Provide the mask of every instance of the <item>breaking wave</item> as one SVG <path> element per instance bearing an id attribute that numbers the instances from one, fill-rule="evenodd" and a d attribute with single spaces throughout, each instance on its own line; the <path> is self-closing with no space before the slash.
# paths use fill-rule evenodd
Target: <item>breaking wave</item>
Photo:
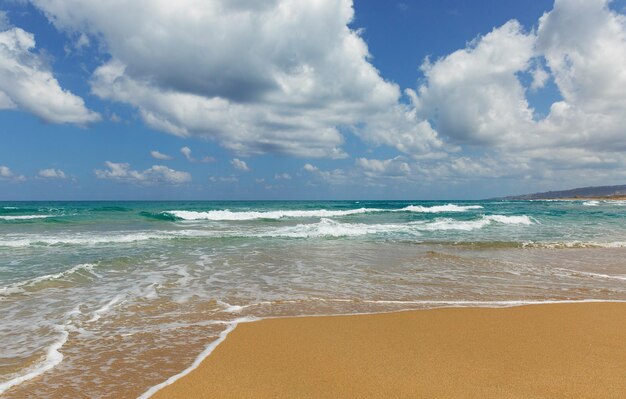
<path id="1" fill-rule="evenodd" d="M 268 232 L 259 234 L 258 236 L 304 238 L 317 237 L 340 237 L 361 236 L 375 234 L 401 234 L 418 236 L 427 231 L 460 230 L 468 231 L 482 228 L 492 223 L 529 225 L 533 223 L 528 216 L 487 215 L 475 220 L 464 221 L 452 219 L 441 219 L 430 222 L 412 222 L 401 224 L 374 224 L 352 223 L 341 223 L 324 217 L 319 223 L 303 224 L 278 229 Z"/>
<path id="2" fill-rule="evenodd" d="M 456 212 L 465 212 L 471 210 L 483 209 L 483 207 L 479 205 L 475 205 L 461 206 L 453 204 L 446 204 L 448 205 L 443 205 L 427 207 L 423 206 L 417 206 L 411 205 L 404 208 L 400 209 L 400 211 L 404 211 L 424 213 L 433 213 Z"/>
<path id="3" fill-rule="evenodd" d="M 40 276 L 27 280 L 11 284 L 0 288 L 0 296 L 5 296 L 24 292 L 26 287 L 33 287 L 42 282 L 58 280 L 66 278 L 75 273 L 83 271 L 91 275 L 96 275 L 93 271 L 95 264 L 86 263 L 74 266 L 67 270 L 57 273 Z"/>
<path id="4" fill-rule="evenodd" d="M 194 211 L 175 210 L 162 212 L 158 214 L 152 214 L 145 212 L 141 213 L 143 216 L 171 220 L 172 217 L 183 220 L 202 220 L 225 221 L 240 221 L 262 219 L 305 218 L 325 218 L 345 216 L 368 213 L 389 212 L 443 213 L 448 212 L 464 212 L 472 210 L 482 209 L 483 207 L 479 205 L 473 205 L 463 206 L 451 204 L 427 207 L 411 205 L 400 209 L 363 208 L 344 210 L 328 210 L 324 209 L 312 210 L 288 210 L 266 211 L 239 211 L 235 212 L 228 210 Z"/>
<path id="5" fill-rule="evenodd" d="M 327 210 L 323 209 L 315 210 L 295 210 L 263 211 L 243 211 L 235 212 L 228 210 L 215 210 L 202 212 L 177 210 L 162 212 L 166 215 L 171 215 L 183 220 L 203 220 L 226 221 L 240 221 L 260 219 L 304 218 L 309 218 L 320 217 L 324 218 L 341 216 L 345 216 L 370 212 L 380 212 L 385 210 L 373 208 L 358 208 L 360 209 L 342 210 Z"/>
<path id="6" fill-rule="evenodd" d="M 0 215 L 0 220 L 14 221 L 15 220 L 24 220 L 41 219 L 59 216 L 57 215 Z"/>

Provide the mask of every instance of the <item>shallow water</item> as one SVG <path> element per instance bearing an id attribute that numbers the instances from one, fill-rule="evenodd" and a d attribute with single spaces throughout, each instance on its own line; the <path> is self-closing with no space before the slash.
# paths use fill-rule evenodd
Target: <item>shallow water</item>
<path id="1" fill-rule="evenodd" d="M 184 369 L 235 320 L 242 317 L 358 313 L 447 306 L 508 306 L 525 303 L 580 300 L 626 300 L 626 202 L 574 201 L 495 202 L 421 202 L 345 201 L 339 202 L 106 202 L 0 203 L 0 353 L 0 389 L 8 397 L 134 397 Z"/>

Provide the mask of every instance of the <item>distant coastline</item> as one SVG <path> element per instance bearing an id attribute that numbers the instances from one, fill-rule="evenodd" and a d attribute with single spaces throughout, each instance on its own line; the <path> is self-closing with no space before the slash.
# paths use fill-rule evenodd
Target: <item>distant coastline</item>
<path id="1" fill-rule="evenodd" d="M 495 198 L 497 200 L 626 200 L 626 185 L 615 185 L 613 186 L 602 186 L 584 187 L 558 191 L 538 192 L 539 193 L 526 194 Z"/>
<path id="2" fill-rule="evenodd" d="M 621 195 L 601 196 L 579 196 L 564 198 L 546 198 L 546 199 L 569 200 L 574 201 L 583 200 L 587 201 L 591 200 L 614 201 L 626 201 L 626 195 L 622 195 L 620 194 Z"/>

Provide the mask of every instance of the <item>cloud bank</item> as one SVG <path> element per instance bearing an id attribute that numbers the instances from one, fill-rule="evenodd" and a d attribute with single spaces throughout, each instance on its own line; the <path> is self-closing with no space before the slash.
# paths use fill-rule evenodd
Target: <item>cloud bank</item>
<path id="1" fill-rule="evenodd" d="M 105 55 L 90 78 L 91 92 L 100 98 L 133 106 L 147 126 L 182 137 L 203 137 L 217 142 L 240 157 L 266 153 L 282 153 L 305 158 L 350 158 L 343 147 L 346 135 L 355 134 L 370 147 L 388 146 L 395 154 L 355 156 L 352 166 L 324 171 L 308 163 L 304 171 L 325 181 L 338 183 L 359 175 L 368 179 L 455 180 L 483 178 L 548 179 L 578 178 L 587 181 L 625 176 L 626 158 L 626 17 L 606 0 L 559 0 L 530 28 L 513 19 L 468 43 L 465 47 L 440 57 L 426 58 L 421 67 L 420 85 L 403 91 L 373 67 L 369 50 L 359 31 L 350 27 L 354 14 L 352 0 L 271 0 L 263 2 L 216 0 L 151 0 L 92 2 L 81 0 L 31 0 L 58 30 L 99 48 Z M 81 98 L 63 90 L 35 51 L 34 36 L 17 28 L 9 28 L 4 17 L 5 32 L 0 33 L 0 108 L 23 108 L 50 122 L 84 123 L 97 120 L 98 115 L 86 109 Z M 557 97 L 545 110 L 534 109 L 530 96 Z M 180 150 L 189 161 L 197 162 L 188 146 Z M 133 172 L 160 175 L 166 172 Z M 233 168 L 245 169 L 233 160 Z M 34 81 L 39 91 L 29 88 Z"/>
<path id="2" fill-rule="evenodd" d="M 348 155 L 340 148 L 344 141 L 343 131 L 352 131 L 372 143 L 396 146 L 403 151 L 428 151 L 431 145 L 441 145 L 428 126 L 417 121 L 410 109 L 399 103 L 401 94 L 398 86 L 385 80 L 369 61 L 370 55 L 360 33 L 347 27 L 354 15 L 351 0 L 322 0 L 318 1 L 276 0 L 257 2 L 218 0 L 182 0 L 177 2 L 152 0 L 92 2 L 77 0 L 54 1 L 32 0 L 57 28 L 74 36 L 85 33 L 100 40 L 112 58 L 94 71 L 91 83 L 93 93 L 104 99 L 125 103 L 136 107 L 144 121 L 153 128 L 183 137 L 198 136 L 212 139 L 241 155 L 273 152 L 305 157 L 343 158 Z"/>

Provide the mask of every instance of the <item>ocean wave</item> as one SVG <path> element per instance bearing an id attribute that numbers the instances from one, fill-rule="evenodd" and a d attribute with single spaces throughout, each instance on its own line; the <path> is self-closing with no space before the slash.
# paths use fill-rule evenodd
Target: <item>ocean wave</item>
<path id="1" fill-rule="evenodd" d="M 51 281 L 63 279 L 77 272 L 84 271 L 91 275 L 95 275 L 97 276 L 93 269 L 97 265 L 89 263 L 85 263 L 74 266 L 67 270 L 57 273 L 40 276 L 27 280 L 11 284 L 0 288 L 0 296 L 5 296 L 17 293 L 23 293 L 27 287 L 33 287 L 40 283 L 47 281 Z"/>
<path id="2" fill-rule="evenodd" d="M 225 221 L 241 221 L 261 219 L 303 218 L 309 218 L 320 217 L 324 218 L 360 214 L 371 212 L 380 212 L 385 210 L 373 208 L 358 208 L 360 209 L 340 210 L 327 210 L 323 209 L 313 210 L 289 210 L 267 211 L 239 211 L 235 212 L 228 210 L 216 210 L 200 212 L 196 211 L 173 210 L 163 212 L 163 214 L 168 214 L 183 220 L 202 220 Z"/>
<path id="3" fill-rule="evenodd" d="M 482 228 L 493 223 L 529 225 L 534 223 L 528 216 L 483 215 L 480 219 L 470 220 L 459 220 L 447 218 L 440 219 L 430 222 L 419 221 L 400 224 L 379 224 L 343 223 L 325 218 L 317 223 L 304 224 L 276 229 L 272 231 L 260 233 L 256 236 L 303 238 L 326 237 L 350 237 L 379 234 L 406 234 L 419 237 L 424 231 L 437 231 L 454 230 L 469 231 Z"/>
<path id="4" fill-rule="evenodd" d="M 103 206 L 99 207 L 91 208 L 90 211 L 95 212 L 125 212 L 130 211 L 133 209 L 120 206 Z"/>
<path id="5" fill-rule="evenodd" d="M 234 228 L 217 230 L 211 229 L 199 229 L 162 231 L 118 232 L 101 235 L 89 234 L 80 235 L 36 236 L 10 236 L 0 239 L 0 247 L 11 247 L 16 248 L 34 246 L 125 244 L 153 240 L 236 237 L 289 237 L 296 238 L 319 237 L 351 237 L 380 234 L 396 234 L 418 236 L 423 232 L 452 230 L 469 231 L 483 228 L 491 224 L 524 225 L 529 225 L 534 223 L 528 216 L 483 215 L 479 218 L 471 220 L 460 220 L 449 218 L 442 218 L 431 221 L 416 221 L 404 223 L 387 223 L 377 224 L 355 223 L 345 223 L 322 217 L 318 223 L 304 223 L 293 226 L 249 229 Z"/>
<path id="6" fill-rule="evenodd" d="M 459 220 L 447 218 L 439 219 L 429 223 L 424 224 L 423 229 L 428 231 L 447 230 L 457 230 L 470 231 L 480 229 L 493 223 L 497 223 L 511 225 L 530 225 L 534 222 L 526 215 L 517 216 L 495 215 L 483 215 L 480 219 L 470 220 Z"/>
<path id="7" fill-rule="evenodd" d="M 553 270 L 564 271 L 570 275 L 582 277 L 588 277 L 604 279 L 610 279 L 617 280 L 626 281 L 626 275 L 610 275 L 599 273 L 580 271 L 570 269 L 562 268 L 556 268 Z"/>
<path id="8" fill-rule="evenodd" d="M 417 234 L 415 230 L 411 231 L 410 224 L 373 224 L 351 223 L 342 223 L 326 218 L 322 218 L 319 223 L 301 224 L 293 226 L 276 229 L 276 230 L 259 233 L 256 236 L 265 237 L 311 238 L 318 237 L 353 237 L 373 234 L 390 233 L 398 233 L 403 232 Z"/>
<path id="9" fill-rule="evenodd" d="M 589 200 L 591 201 L 586 201 L 581 204 L 584 206 L 596 206 L 600 205 L 600 201 L 594 200 Z"/>
<path id="10" fill-rule="evenodd" d="M 59 216 L 60 215 L 8 215 L 10 216 L 4 215 L 0 215 L 0 220 L 5 220 L 9 221 L 18 220 L 24 220 L 41 219 Z"/>
<path id="11" fill-rule="evenodd" d="M 45 246 L 62 245 L 86 245 L 109 244 L 122 244 L 157 239 L 177 238 L 175 235 L 164 233 L 138 232 L 128 233 L 121 232 L 117 234 L 105 235 L 92 235 L 92 234 L 80 236 L 73 235 L 45 236 L 32 236 L 12 237 L 12 239 L 0 239 L 0 247 L 11 247 L 15 248 L 39 245 Z"/>
<path id="12" fill-rule="evenodd" d="M 391 212 L 439 213 L 452 212 L 466 212 L 472 210 L 482 209 L 483 207 L 479 205 L 470 205 L 464 206 L 452 204 L 429 206 L 424 206 L 410 205 L 404 208 L 396 209 L 363 208 L 343 210 L 329 210 L 325 209 L 309 210 L 288 210 L 266 211 L 238 211 L 222 210 L 200 211 L 170 210 L 156 214 L 145 212 L 141 212 L 143 216 L 167 220 L 172 217 L 183 220 L 202 220 L 225 221 L 241 221 L 261 219 L 308 218 L 325 218 L 345 216 L 368 213 Z"/>
<path id="13" fill-rule="evenodd" d="M 428 207 L 411 205 L 401 209 L 398 211 L 405 211 L 423 213 L 433 213 L 456 212 L 466 212 L 472 210 L 483 209 L 483 207 L 479 205 L 473 205 L 461 206 L 453 204 L 449 204 L 445 205 L 441 205 Z"/>
<path id="14" fill-rule="evenodd" d="M 166 221 L 175 221 L 181 219 L 178 217 L 168 212 L 153 212 L 141 211 L 143 212 L 139 212 L 139 215 L 149 219 L 152 219 Z"/>
<path id="15" fill-rule="evenodd" d="M 530 225 L 534 224 L 530 217 L 526 215 L 513 216 L 501 215 L 487 215 L 483 216 L 484 219 L 495 222 L 505 224 L 515 224 Z"/>

